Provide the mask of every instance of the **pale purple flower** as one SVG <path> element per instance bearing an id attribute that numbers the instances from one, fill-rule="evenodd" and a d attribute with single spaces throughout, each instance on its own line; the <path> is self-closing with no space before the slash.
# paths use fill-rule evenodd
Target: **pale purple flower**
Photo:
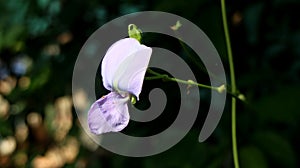
<path id="1" fill-rule="evenodd" d="M 140 44 L 135 38 L 125 38 L 114 43 L 108 50 L 103 59 L 101 73 L 104 87 L 112 92 L 102 97 L 93 103 L 88 113 L 88 122 L 91 133 L 98 134 L 109 132 L 118 132 L 125 128 L 129 122 L 129 113 L 127 104 L 132 94 L 138 98 L 141 91 L 145 73 L 149 63 L 152 51 L 152 48 Z"/>

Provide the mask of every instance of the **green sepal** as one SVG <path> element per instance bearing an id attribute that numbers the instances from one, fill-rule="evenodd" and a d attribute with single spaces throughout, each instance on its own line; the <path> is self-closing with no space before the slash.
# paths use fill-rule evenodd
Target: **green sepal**
<path id="1" fill-rule="evenodd" d="M 135 96 L 131 95 L 131 104 L 135 105 L 133 104 L 135 104 L 137 100 Z"/>
<path id="2" fill-rule="evenodd" d="M 141 35 L 142 31 L 140 29 L 139 30 L 135 24 L 129 24 L 128 27 L 128 34 L 130 38 L 133 38 L 139 41 L 140 43 L 141 41 Z"/>

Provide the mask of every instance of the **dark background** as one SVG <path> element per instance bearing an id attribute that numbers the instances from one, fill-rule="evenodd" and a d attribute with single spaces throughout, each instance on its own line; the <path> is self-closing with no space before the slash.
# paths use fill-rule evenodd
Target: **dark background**
<path id="1" fill-rule="evenodd" d="M 209 91 L 204 89 L 201 98 L 203 105 L 194 127 L 182 141 L 168 151 L 154 156 L 142 158 L 132 158 L 116 155 L 105 150 L 91 142 L 81 128 L 72 104 L 72 96 L 76 96 L 78 102 L 87 103 L 83 92 L 72 95 L 71 88 L 72 71 L 78 54 L 83 44 L 94 31 L 106 22 L 125 14 L 146 10 L 164 11 L 179 15 L 198 25 L 208 36 L 214 44 L 221 56 L 229 78 L 228 62 L 221 17 L 220 1 L 214 0 L 155 0 L 151 1 L 141 0 L 103 0 L 99 1 L 95 0 L 84 1 L 80 0 L 39 0 L 33 1 L 11 0 L 0 2 L 0 167 L 178 167 L 182 168 L 203 167 L 233 167 L 231 144 L 231 136 L 230 103 L 229 99 L 221 120 L 217 128 L 209 139 L 203 143 L 198 143 L 198 135 L 206 115 L 209 98 Z M 300 26 L 299 17 L 300 2 L 296 0 L 246 1 L 227 1 L 227 13 L 238 89 L 245 95 L 247 103 L 238 101 L 237 120 L 237 135 L 240 164 L 242 168 L 288 167 L 287 168 L 299 167 L 300 115 L 299 103 L 300 89 Z M 168 111 L 153 124 L 148 124 L 140 127 L 141 123 L 132 123 L 124 132 L 135 132 L 143 136 L 159 132 L 172 123 L 176 115 Z M 143 37 L 145 43 L 167 48 L 183 56 L 186 54 L 176 39 L 146 33 Z M 155 85 L 163 86 L 167 90 L 177 89 L 177 85 L 160 81 L 146 81 L 142 94 Z M 208 85 L 207 74 L 203 72 L 196 72 L 198 81 Z M 198 64 L 190 61 L 193 68 Z M 140 103 L 147 106 L 147 101 Z"/>

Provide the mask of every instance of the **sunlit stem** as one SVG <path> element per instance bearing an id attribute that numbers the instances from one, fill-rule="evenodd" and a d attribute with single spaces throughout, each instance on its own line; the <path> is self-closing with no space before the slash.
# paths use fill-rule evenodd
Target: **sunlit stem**
<path id="1" fill-rule="evenodd" d="M 229 34 L 228 29 L 226 13 L 225 0 L 221 0 L 221 4 L 222 14 L 223 24 L 226 42 L 227 49 L 229 62 L 230 71 L 231 85 L 231 90 L 234 94 L 235 93 L 237 92 L 235 80 L 234 66 L 232 52 L 231 47 Z M 232 122 L 231 120 L 232 126 L 232 144 L 233 156 L 234 164 L 235 168 L 239 168 L 238 153 L 237 147 L 236 128 L 236 98 L 234 97 L 232 97 Z"/>
<path id="2" fill-rule="evenodd" d="M 161 74 L 152 70 L 148 68 L 147 71 L 150 74 L 155 75 L 150 77 L 145 77 L 145 80 L 164 79 L 162 80 L 168 81 L 172 81 L 184 84 L 197 86 L 202 88 L 211 89 L 216 91 L 220 93 L 222 93 L 227 90 L 226 89 L 225 85 L 222 85 L 218 87 L 211 86 L 203 84 L 198 83 L 192 80 L 185 80 L 169 77 L 169 76 L 165 74 Z"/>

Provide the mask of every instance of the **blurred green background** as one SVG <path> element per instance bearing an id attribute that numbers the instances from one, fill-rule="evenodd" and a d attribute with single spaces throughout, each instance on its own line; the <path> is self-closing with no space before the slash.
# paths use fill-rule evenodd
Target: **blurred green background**
<path id="1" fill-rule="evenodd" d="M 233 167 L 231 141 L 230 100 L 228 102 L 219 125 L 211 137 L 203 143 L 198 143 L 198 135 L 208 110 L 204 107 L 209 105 L 209 96 L 205 96 L 209 91 L 203 90 L 204 96 L 201 96 L 203 107 L 194 127 L 182 141 L 166 152 L 153 156 L 142 158 L 132 158 L 117 155 L 103 149 L 92 142 L 82 130 L 72 104 L 72 96 L 79 102 L 86 103 L 85 94 L 81 92 L 71 95 L 71 83 L 73 67 L 78 54 L 83 44 L 94 31 L 106 22 L 128 13 L 146 10 L 155 10 L 168 12 L 180 15 L 198 25 L 208 36 L 214 44 L 222 58 L 227 73 L 229 72 L 220 9 L 220 1 L 216 0 L 155 0 L 151 1 L 141 0 L 120 0 L 116 1 L 108 0 L 29 0 L 13 0 L 5 1 L 1 0 L 0 5 L 0 167 L 102 167 L 106 168 L 131 167 L 173 167 L 183 168 L 206 167 L 210 168 L 219 167 L 229 168 Z M 237 135 L 240 164 L 242 168 L 264 168 L 268 167 L 277 168 L 290 168 L 299 167 L 300 149 L 299 143 L 300 117 L 299 99 L 300 93 L 300 25 L 299 18 L 300 0 L 275 0 L 271 1 L 245 0 L 243 1 L 227 1 L 227 13 L 232 44 L 238 89 L 246 96 L 247 103 L 238 102 L 237 119 Z M 182 55 L 186 54 L 176 40 L 165 37 L 164 41 L 151 34 L 144 34 L 145 40 L 149 44 L 153 43 L 157 46 L 164 46 Z M 159 132 L 174 120 L 176 113 L 159 120 L 155 127 L 148 125 L 144 132 Z M 201 72 L 197 78 L 208 85 L 207 74 Z M 145 88 L 150 88 L 151 82 L 145 82 Z M 142 131 L 132 126 L 128 129 Z M 171 89 L 176 86 L 165 84 Z"/>

